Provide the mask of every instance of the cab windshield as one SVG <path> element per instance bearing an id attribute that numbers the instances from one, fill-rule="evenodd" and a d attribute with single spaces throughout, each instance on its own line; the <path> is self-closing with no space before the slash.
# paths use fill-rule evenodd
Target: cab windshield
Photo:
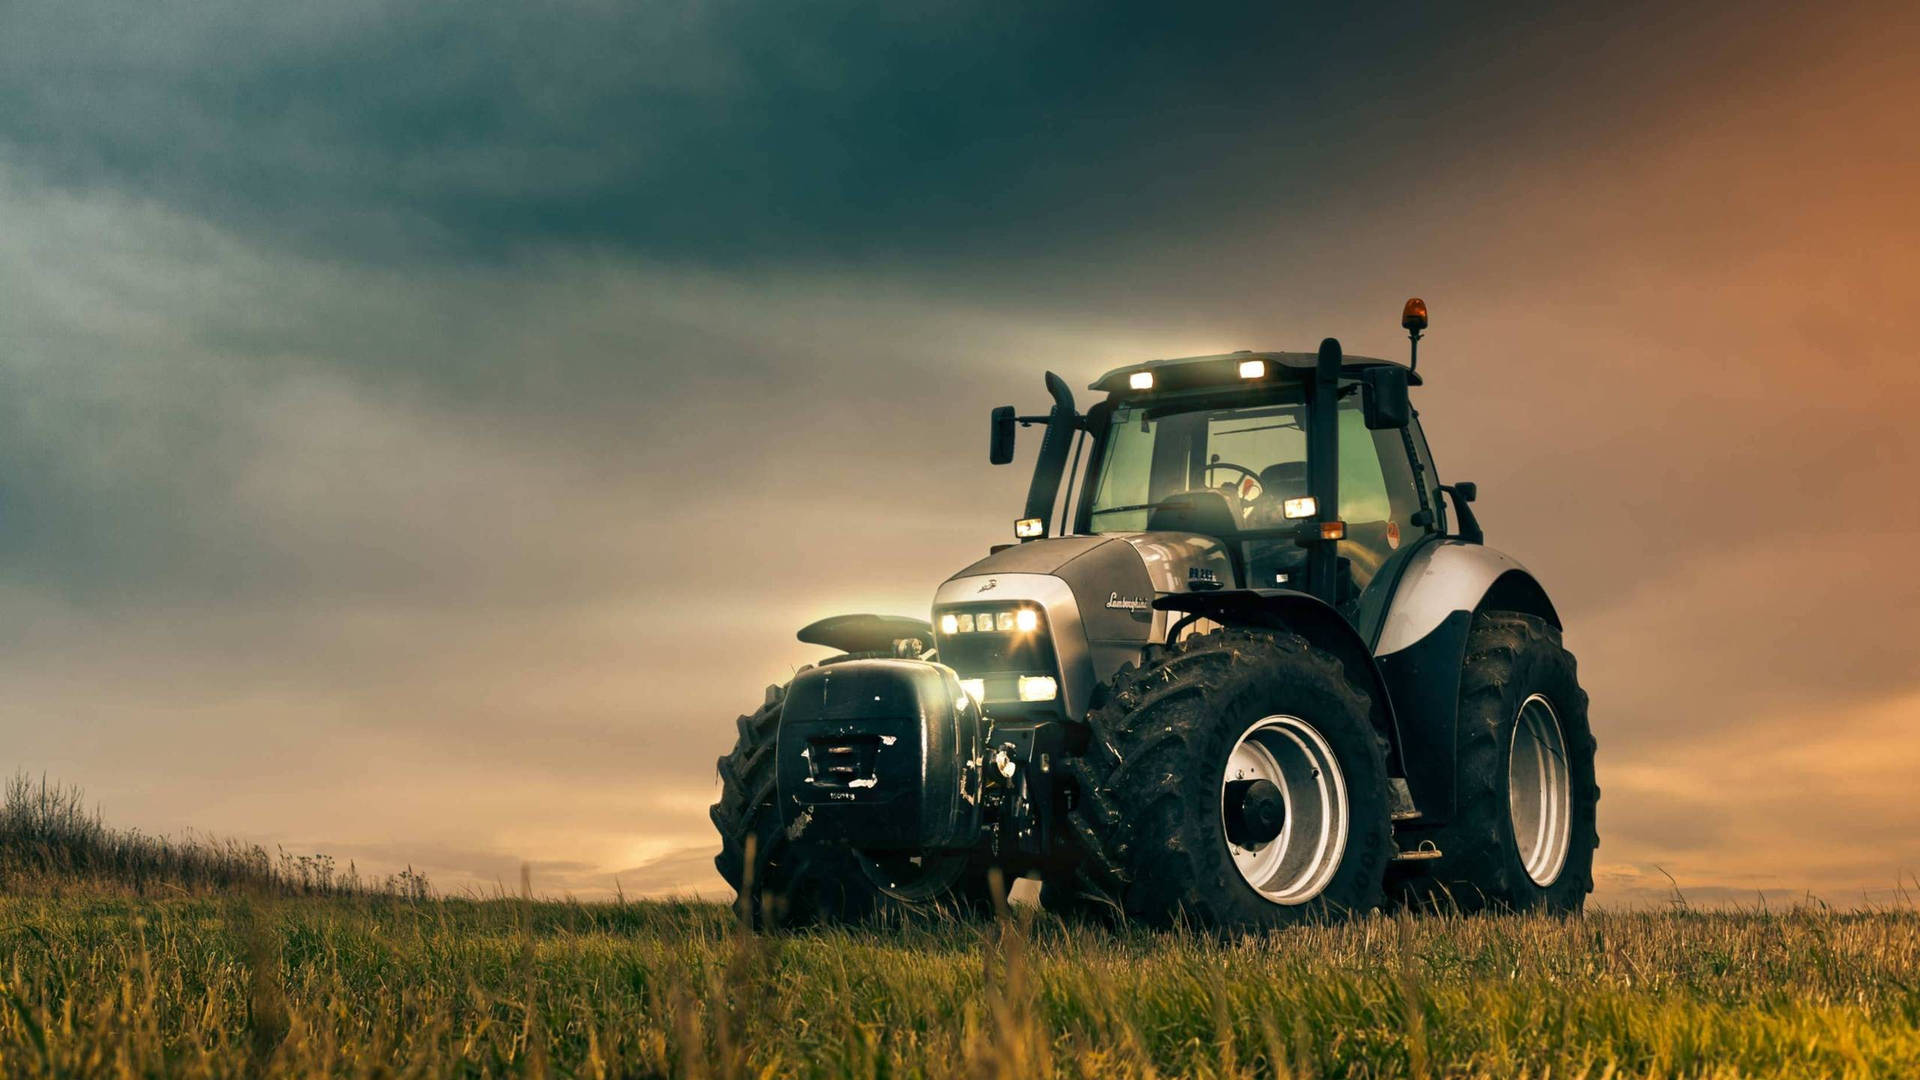
<path id="1" fill-rule="evenodd" d="M 1126 404 L 1115 406 L 1098 475 L 1092 478 L 1088 525 L 1096 533 L 1145 531 L 1155 506 L 1177 494 L 1212 490 L 1224 496 L 1241 531 L 1285 527 L 1285 502 L 1307 496 L 1306 404 L 1295 401 L 1221 408 Z M 1365 427 L 1358 394 L 1349 394 L 1338 402 L 1339 482 L 1338 518 L 1348 523 L 1348 538 L 1339 547 L 1349 561 L 1356 584 L 1364 585 L 1387 555 L 1417 534 L 1412 522 L 1420 501 L 1399 430 L 1372 431 Z M 1287 541 L 1260 545 L 1269 558 L 1249 560 L 1261 564 L 1254 586 L 1286 584 L 1300 550 Z"/>

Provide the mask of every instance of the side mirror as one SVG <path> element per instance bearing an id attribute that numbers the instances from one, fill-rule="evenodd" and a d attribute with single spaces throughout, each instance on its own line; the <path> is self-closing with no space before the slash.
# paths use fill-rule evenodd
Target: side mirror
<path id="1" fill-rule="evenodd" d="M 1477 497 L 1477 483 L 1468 481 L 1463 481 L 1450 485 L 1455 494 L 1461 501 L 1469 503 L 1476 501 Z"/>
<path id="2" fill-rule="evenodd" d="M 1411 420 L 1408 371 L 1398 367 L 1379 366 L 1365 369 L 1362 375 L 1362 401 L 1365 426 L 1373 430 L 1406 428 Z"/>
<path id="3" fill-rule="evenodd" d="M 991 415 L 990 452 L 990 463 L 994 465 L 1008 464 L 1013 460 L 1015 439 L 1016 411 L 1014 406 L 1008 405 L 993 409 Z"/>

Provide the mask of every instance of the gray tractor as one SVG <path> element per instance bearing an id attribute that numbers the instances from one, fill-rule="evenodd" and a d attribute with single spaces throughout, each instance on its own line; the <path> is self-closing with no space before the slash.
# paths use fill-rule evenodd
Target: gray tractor
<path id="1" fill-rule="evenodd" d="M 758 926 L 853 920 L 885 908 L 990 910 L 1012 879 L 1037 878 L 1048 909 L 1165 924 L 1181 918 L 1232 932 L 1365 912 L 1389 902 L 1563 913 L 1579 911 L 1590 888 L 1598 792 L 1586 697 L 1546 590 L 1515 560 L 1483 544 L 1471 483 L 1441 484 L 1410 396 L 1427 309 L 1414 299 L 1402 315 L 1415 351 L 1409 364 L 1346 356 L 1331 338 L 1315 353 L 1257 352 L 1150 361 L 1110 371 L 1091 386 L 1104 397 L 1081 414 L 1065 382 L 1048 372 L 1052 409 L 1037 417 L 993 410 L 990 461 L 1011 462 L 1017 426 L 1045 429 L 1016 538 L 944 581 L 927 620 L 864 614 L 826 618 L 799 631 L 800 641 L 835 651 L 739 719 L 737 746 L 717 763 L 724 790 L 711 815 L 723 842 L 715 866 L 738 893 L 740 915 Z"/>

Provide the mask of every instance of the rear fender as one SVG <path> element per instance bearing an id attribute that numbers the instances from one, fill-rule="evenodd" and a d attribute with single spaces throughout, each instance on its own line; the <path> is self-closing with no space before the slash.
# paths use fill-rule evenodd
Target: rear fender
<path id="1" fill-rule="evenodd" d="M 1427 545 L 1414 555 L 1397 582 L 1372 653 L 1378 657 L 1398 652 L 1429 636 L 1451 614 L 1462 611 L 1471 613 L 1484 607 L 1535 615 L 1560 628 L 1561 622 L 1544 589 L 1517 560 L 1489 547 L 1444 539 Z"/>
<path id="2" fill-rule="evenodd" d="M 1361 637 L 1337 610 L 1311 594 L 1290 590 L 1268 589 L 1240 589 L 1168 594 L 1155 600 L 1152 607 L 1195 615 L 1227 626 L 1281 629 L 1300 634 L 1312 644 L 1334 655 L 1342 664 L 1350 680 L 1367 688 L 1374 726 L 1389 743 L 1389 773 L 1400 776 L 1399 749 L 1401 745 L 1392 697 L 1387 683 Z"/>
<path id="3" fill-rule="evenodd" d="M 1417 553 L 1397 582 L 1374 651 L 1376 664 L 1391 692 L 1401 729 L 1404 764 L 1410 793 L 1424 824 L 1450 821 L 1456 810 L 1457 722 L 1461 677 L 1473 616 L 1484 609 L 1532 614 L 1560 628 L 1561 622 L 1543 587 L 1519 562 L 1485 546 L 1450 540 L 1433 543 Z"/>

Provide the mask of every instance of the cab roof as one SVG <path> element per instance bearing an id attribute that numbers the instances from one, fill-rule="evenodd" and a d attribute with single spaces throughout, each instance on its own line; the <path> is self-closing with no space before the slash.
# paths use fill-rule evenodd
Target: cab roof
<path id="1" fill-rule="evenodd" d="M 1242 363 L 1257 360 L 1266 362 L 1268 370 L 1262 383 L 1310 377 L 1317 364 L 1317 353 L 1244 350 L 1226 354 L 1150 360 L 1113 369 L 1091 384 L 1090 389 L 1112 392 L 1124 392 L 1130 389 L 1130 377 L 1138 372 L 1154 373 L 1155 390 L 1173 390 L 1232 385 L 1240 380 L 1239 368 Z M 1406 367 L 1396 362 L 1377 358 L 1347 355 L 1343 359 L 1341 373 L 1344 378 L 1357 378 L 1364 369 L 1375 367 Z M 1422 381 L 1418 373 L 1409 371 L 1409 385 L 1420 385 Z"/>

